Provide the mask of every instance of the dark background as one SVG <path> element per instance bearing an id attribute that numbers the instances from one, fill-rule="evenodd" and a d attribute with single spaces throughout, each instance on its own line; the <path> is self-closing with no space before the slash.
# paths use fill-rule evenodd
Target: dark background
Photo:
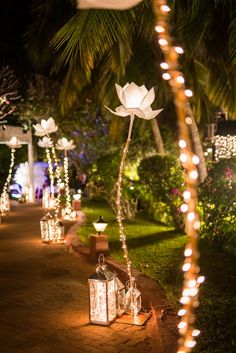
<path id="1" fill-rule="evenodd" d="M 8 1 L 1 0 L 0 3 L 0 65 L 5 65 L 9 64 L 16 72 L 22 73 L 31 70 L 32 68 L 27 58 L 26 52 L 24 49 L 25 42 L 23 37 L 26 30 L 31 21 L 30 14 L 30 10 L 31 0 L 6 0 Z"/>

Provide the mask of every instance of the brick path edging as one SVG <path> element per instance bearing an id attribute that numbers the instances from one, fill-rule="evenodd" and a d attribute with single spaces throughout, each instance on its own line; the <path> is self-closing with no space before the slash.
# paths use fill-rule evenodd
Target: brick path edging
<path id="1" fill-rule="evenodd" d="M 136 283 L 142 294 L 142 305 L 148 310 L 152 310 L 152 315 L 149 321 L 148 329 L 152 340 L 152 349 L 150 353 L 175 353 L 177 350 L 177 343 L 178 335 L 177 328 L 178 318 L 176 313 L 157 281 L 147 276 L 140 271 L 133 269 L 133 274 L 135 277 Z M 89 248 L 84 245 L 80 240 L 77 234 L 78 229 L 82 224 L 82 222 L 77 222 L 70 227 L 66 233 L 65 246 L 68 252 L 76 256 L 85 256 L 89 262 L 94 263 L 94 261 L 89 256 Z M 126 265 L 118 261 L 107 255 L 106 261 L 110 269 L 115 271 L 124 284 L 128 279 Z"/>

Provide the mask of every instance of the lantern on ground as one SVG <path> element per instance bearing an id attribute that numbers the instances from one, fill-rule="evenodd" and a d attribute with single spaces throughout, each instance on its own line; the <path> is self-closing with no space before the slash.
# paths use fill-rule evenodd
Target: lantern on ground
<path id="1" fill-rule="evenodd" d="M 49 212 L 47 212 L 45 216 L 40 220 L 40 226 L 41 236 L 42 242 L 48 243 L 52 242 L 55 238 L 55 220 Z"/>
<path id="2" fill-rule="evenodd" d="M 115 274 L 108 270 L 105 264 L 103 255 L 100 255 L 96 268 L 96 272 L 88 279 L 89 289 L 89 299 L 90 307 L 89 312 L 90 322 L 94 324 L 105 325 L 109 325 L 116 317 L 116 291 Z"/>
<path id="3" fill-rule="evenodd" d="M 98 220 L 93 223 L 93 225 L 95 229 L 96 230 L 98 235 L 101 235 L 104 230 L 106 229 L 107 225 L 107 224 L 104 220 L 102 216 L 100 216 Z"/>
<path id="4" fill-rule="evenodd" d="M 57 240 L 56 238 L 57 242 L 64 242 L 64 236 L 65 232 L 63 223 L 59 221 L 56 224 Z"/>
<path id="5" fill-rule="evenodd" d="M 6 215 L 4 214 L 10 211 L 10 205 L 9 194 L 5 192 L 4 191 L 1 195 L 0 200 L 0 207 L 1 215 Z"/>
<path id="6" fill-rule="evenodd" d="M 126 300 L 126 307 L 125 312 L 130 315 L 135 316 L 138 314 L 141 309 L 141 292 L 137 289 L 136 284 L 131 284 L 130 280 L 129 282 L 128 280 L 127 285 Z"/>
<path id="7" fill-rule="evenodd" d="M 126 299 L 125 286 L 116 275 L 115 279 L 116 289 L 116 306 L 117 316 L 119 316 L 119 317 L 123 314 L 124 314 L 126 307 Z"/>

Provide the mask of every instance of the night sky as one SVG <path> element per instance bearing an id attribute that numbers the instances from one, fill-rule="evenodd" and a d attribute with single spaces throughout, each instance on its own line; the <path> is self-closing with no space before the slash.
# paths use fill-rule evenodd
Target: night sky
<path id="1" fill-rule="evenodd" d="M 30 3 L 33 1 L 27 0 L 10 0 L 4 1 L 0 1 L 0 62 L 2 66 L 8 64 L 17 71 L 20 72 L 25 70 L 29 68 L 29 64 L 27 58 L 24 48 L 24 42 L 23 35 L 25 32 L 30 21 Z"/>

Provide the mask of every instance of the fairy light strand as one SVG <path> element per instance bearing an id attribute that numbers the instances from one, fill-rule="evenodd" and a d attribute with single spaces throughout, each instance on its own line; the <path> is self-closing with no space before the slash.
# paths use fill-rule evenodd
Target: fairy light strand
<path id="1" fill-rule="evenodd" d="M 51 197 L 51 199 L 54 199 L 54 176 L 52 162 L 50 151 L 50 149 L 48 148 L 46 148 L 46 155 L 48 163 L 49 176 L 50 180 Z"/>
<path id="2" fill-rule="evenodd" d="M 0 199 L 0 211 L 1 215 L 5 215 L 5 212 L 9 211 L 10 209 L 9 199 L 8 190 L 12 176 L 13 169 L 15 160 L 15 149 L 13 148 L 11 148 L 11 156 L 9 169 L 7 178 L 4 185 L 2 193 Z"/>
<path id="3" fill-rule="evenodd" d="M 60 204 L 61 194 L 60 190 L 61 180 L 61 175 L 58 160 L 57 158 L 54 144 L 52 142 L 51 148 L 52 154 L 55 164 L 56 168 L 57 190 L 57 196 L 55 200 L 55 216 L 57 223 L 59 220 Z"/>
<path id="4" fill-rule="evenodd" d="M 127 245 L 125 232 L 122 219 L 122 208 L 121 204 L 122 190 L 123 173 L 124 171 L 125 161 L 128 153 L 129 147 L 131 140 L 131 135 L 134 118 L 134 115 L 131 115 L 130 120 L 130 124 L 129 128 L 128 137 L 124 148 L 122 157 L 119 170 L 117 186 L 116 204 L 117 206 L 117 218 L 119 229 L 119 237 L 121 242 L 125 260 L 126 261 L 127 271 L 129 278 L 130 289 L 131 297 L 131 309 L 134 314 L 135 314 L 135 306 L 134 302 L 133 289 L 135 286 L 134 279 L 132 275 L 132 264 L 130 259 Z"/>
<path id="5" fill-rule="evenodd" d="M 71 216 L 72 209 L 71 204 L 71 199 L 69 185 L 69 174 L 68 172 L 69 168 L 69 164 L 67 155 L 67 151 L 65 149 L 64 154 L 64 177 L 65 183 L 66 201 L 66 217 L 70 218 Z"/>
<path id="6" fill-rule="evenodd" d="M 198 175 L 197 166 L 199 159 L 192 151 L 192 147 L 188 125 L 193 122 L 187 117 L 188 105 L 188 98 L 193 95 L 192 91 L 185 88 L 185 82 L 183 74 L 180 70 L 178 61 L 178 57 L 184 52 L 182 48 L 174 46 L 169 29 L 169 15 L 170 9 L 165 0 L 153 0 L 153 6 L 157 21 L 155 29 L 158 34 L 158 40 L 165 59 L 161 66 L 166 72 L 163 73 L 163 78 L 169 82 L 174 98 L 179 128 L 179 138 L 180 160 L 185 170 L 185 190 L 183 194 L 184 200 L 184 204 L 180 207 L 185 216 L 186 231 L 188 238 L 184 254 L 185 258 L 182 269 L 184 273 L 184 277 L 182 295 L 180 301 L 183 306 L 179 312 L 180 320 L 178 327 L 181 337 L 179 340 L 178 353 L 189 353 L 196 344 L 195 338 L 201 332 L 194 328 L 195 317 L 194 310 L 198 305 L 198 295 L 200 283 L 202 283 L 203 276 L 198 277 L 200 269 L 198 265 L 198 260 L 199 256 L 198 249 L 198 232 L 200 225 L 196 209 L 197 201 L 197 187 Z"/>
<path id="7" fill-rule="evenodd" d="M 1 193 L 6 194 L 12 177 L 12 175 L 15 159 L 15 150 L 13 147 L 11 150 L 11 159 L 9 169 L 8 176 L 5 183 L 3 188 L 3 192 Z"/>

